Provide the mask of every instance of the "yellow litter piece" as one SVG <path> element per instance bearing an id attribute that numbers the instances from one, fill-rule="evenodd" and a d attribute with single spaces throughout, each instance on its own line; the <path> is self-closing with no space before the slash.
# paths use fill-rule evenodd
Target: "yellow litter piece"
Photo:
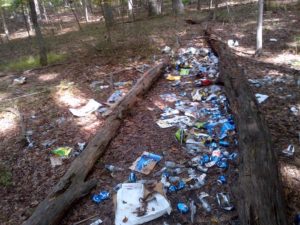
<path id="1" fill-rule="evenodd" d="M 181 76 L 175 76 L 170 74 L 165 78 L 168 80 L 173 81 L 177 81 L 181 79 Z"/>

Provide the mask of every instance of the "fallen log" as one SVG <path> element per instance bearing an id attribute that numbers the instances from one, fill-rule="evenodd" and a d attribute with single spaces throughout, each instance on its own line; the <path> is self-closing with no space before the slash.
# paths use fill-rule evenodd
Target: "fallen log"
<path id="1" fill-rule="evenodd" d="M 110 142 L 117 134 L 117 132 L 124 118 L 129 110 L 137 101 L 139 96 L 141 96 L 145 94 L 162 73 L 167 63 L 163 62 L 146 72 L 137 82 L 134 86 L 115 106 L 109 116 L 106 120 L 103 127 L 88 144 L 86 148 L 79 157 L 74 160 L 68 170 L 56 185 L 51 192 L 37 207 L 29 219 L 22 224 L 25 225 L 51 225 L 58 224 L 65 213 L 75 201 L 89 193 L 92 188 L 95 187 L 97 182 L 94 180 L 87 180 L 88 175 L 93 167 L 96 161 L 104 154 L 107 147 Z"/>
<path id="2" fill-rule="evenodd" d="M 239 179 L 236 189 L 239 218 L 242 225 L 286 225 L 287 221 L 285 211 L 285 205 L 282 193 L 282 189 L 278 171 L 277 156 L 272 148 L 270 135 L 262 114 L 259 110 L 258 104 L 252 91 L 248 83 L 246 75 L 243 70 L 237 63 L 237 57 L 233 54 L 228 46 L 213 35 L 208 30 L 206 33 L 208 42 L 212 49 L 219 57 L 220 82 L 224 84 L 226 93 L 236 122 L 239 140 L 240 157 L 239 172 Z"/>

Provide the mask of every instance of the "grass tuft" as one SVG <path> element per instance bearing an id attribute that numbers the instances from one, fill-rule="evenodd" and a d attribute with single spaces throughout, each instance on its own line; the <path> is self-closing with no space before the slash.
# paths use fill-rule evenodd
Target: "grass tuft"
<path id="1" fill-rule="evenodd" d="M 39 60 L 39 56 L 34 56 L 30 55 L 30 56 L 23 57 L 17 60 L 11 62 L 5 63 L 1 63 L 0 66 L 0 71 L 17 71 L 17 72 L 35 68 L 40 67 Z M 56 63 L 60 61 L 63 61 L 66 57 L 67 56 L 63 54 L 49 53 L 47 54 L 48 58 L 48 64 L 51 64 Z"/>

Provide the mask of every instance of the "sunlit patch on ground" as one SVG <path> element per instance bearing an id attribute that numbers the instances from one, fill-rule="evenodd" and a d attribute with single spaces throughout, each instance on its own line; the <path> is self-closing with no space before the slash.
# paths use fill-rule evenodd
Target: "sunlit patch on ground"
<path id="1" fill-rule="evenodd" d="M 12 131 L 16 129 L 18 125 L 17 122 L 16 116 L 13 114 L 9 112 L 0 112 L 0 136 L 6 135 L 7 133 Z"/>
<path id="2" fill-rule="evenodd" d="M 74 88 L 74 84 L 70 83 L 66 84 L 63 84 L 59 85 L 58 89 L 54 94 L 54 99 L 56 103 L 57 101 L 58 106 L 77 107 L 78 107 L 86 103 L 87 101 L 87 99 L 85 98 L 83 93 L 75 87 Z"/>
<path id="3" fill-rule="evenodd" d="M 293 165 L 286 164 L 282 164 L 280 169 L 283 177 L 284 183 L 285 184 L 289 186 L 296 186 L 300 184 L 300 169 Z"/>
<path id="4" fill-rule="evenodd" d="M 300 55 L 296 55 L 291 53 L 282 53 L 284 54 L 279 54 L 278 56 L 267 59 L 268 62 L 282 64 L 291 64 L 296 61 L 300 61 Z"/>
<path id="5" fill-rule="evenodd" d="M 86 132 L 90 134 L 91 133 L 95 133 L 103 123 L 104 122 L 103 120 L 99 120 L 94 114 L 90 114 L 89 116 L 77 118 L 76 121 L 76 123 L 79 127 L 81 131 Z"/>
<path id="6" fill-rule="evenodd" d="M 44 81 L 49 81 L 53 80 L 58 77 L 59 74 L 57 73 L 46 73 L 48 74 L 43 74 L 38 77 L 39 80 Z"/>

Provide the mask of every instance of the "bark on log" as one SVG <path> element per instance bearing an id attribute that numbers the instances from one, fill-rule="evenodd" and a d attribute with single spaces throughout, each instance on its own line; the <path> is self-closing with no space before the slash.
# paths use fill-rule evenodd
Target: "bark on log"
<path id="1" fill-rule="evenodd" d="M 285 211 L 285 205 L 282 193 L 281 181 L 280 181 L 277 162 L 277 156 L 272 148 L 270 135 L 262 114 L 259 110 L 258 104 L 252 91 L 248 83 L 246 75 L 243 70 L 237 63 L 237 58 L 226 44 L 214 37 L 210 32 L 206 32 L 208 41 L 213 50 L 219 57 L 220 80 L 224 85 L 237 126 L 239 141 L 240 156 L 239 173 L 239 179 L 237 189 L 238 212 L 241 225 L 286 225 L 287 221 Z"/>
<path id="2" fill-rule="evenodd" d="M 88 144 L 88 145 L 82 154 L 73 161 L 69 169 L 56 185 L 51 192 L 38 206 L 28 220 L 23 223 L 23 225 L 51 225 L 58 224 L 65 213 L 75 201 L 89 193 L 91 189 L 98 183 L 94 180 L 87 180 L 88 175 L 96 162 L 105 152 L 106 148 L 112 139 L 115 137 L 120 126 L 129 109 L 137 102 L 139 96 L 141 96 L 145 94 L 162 73 L 167 63 L 163 62 L 146 72 L 137 82 L 127 95 L 122 98 L 115 106 L 113 111 L 107 119 L 103 127 Z"/>

